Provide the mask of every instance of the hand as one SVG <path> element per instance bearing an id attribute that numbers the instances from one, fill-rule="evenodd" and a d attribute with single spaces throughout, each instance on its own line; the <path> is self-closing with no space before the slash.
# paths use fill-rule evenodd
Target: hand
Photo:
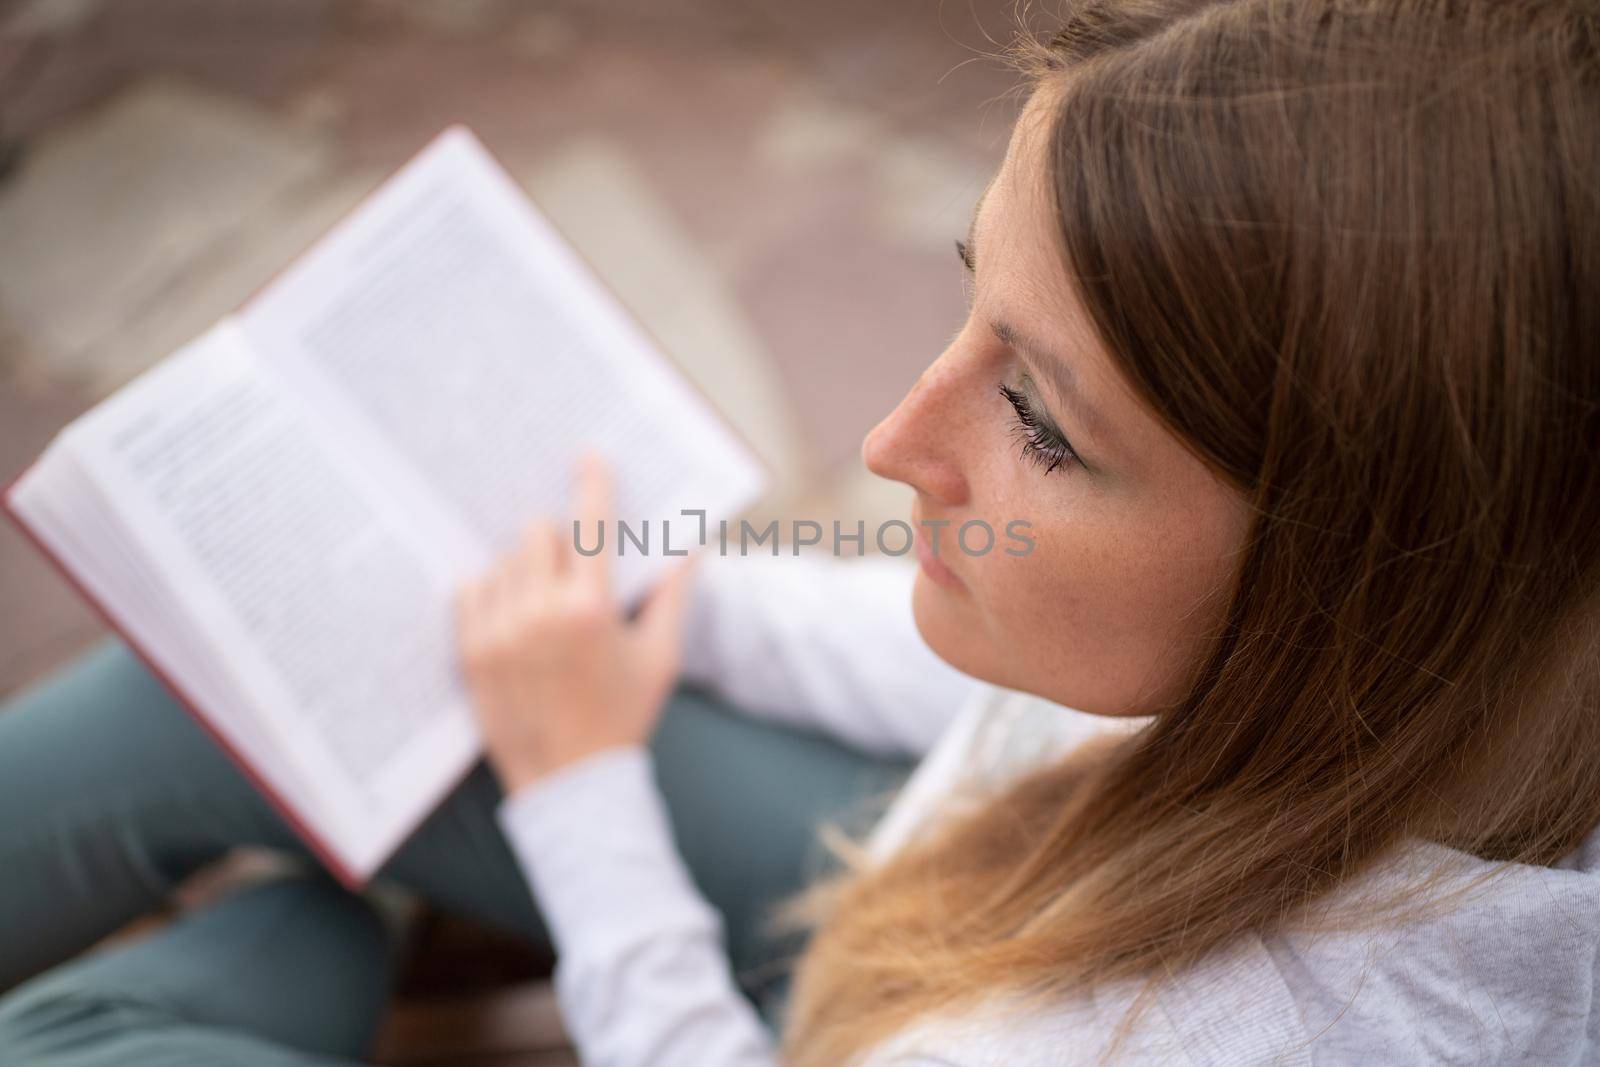
<path id="1" fill-rule="evenodd" d="M 616 543 L 614 528 L 605 550 L 588 558 L 577 553 L 567 528 L 543 519 L 530 524 L 519 546 L 482 578 L 461 588 L 456 601 L 458 644 L 464 674 L 491 763 L 508 793 L 568 764 L 605 749 L 645 743 L 678 673 L 690 569 L 685 560 L 654 590 L 631 623 L 612 599 L 607 551 Z M 594 544 L 598 525 L 612 511 L 612 480 L 603 459 L 588 456 L 579 466 L 577 517 L 583 528 L 582 544 Z"/>

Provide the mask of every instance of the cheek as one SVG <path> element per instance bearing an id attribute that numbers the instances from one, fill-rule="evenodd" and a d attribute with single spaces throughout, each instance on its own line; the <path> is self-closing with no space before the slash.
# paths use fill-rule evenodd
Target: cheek
<path id="1" fill-rule="evenodd" d="M 961 670 L 999 685 L 1041 695 L 1063 705 L 1098 714 L 1143 714 L 1154 703 L 1172 699 L 1201 638 L 1215 622 L 1216 611 L 1207 611 L 1208 594 L 1228 578 L 1227 561 L 1216 548 L 1222 533 L 1203 516 L 1143 516 L 1081 507 L 1072 514 L 1029 516 L 1036 544 L 1031 554 L 1016 558 L 997 551 L 968 566 L 966 595 L 953 596 L 920 576 L 914 600 L 919 626 L 934 649 Z"/>
<path id="2" fill-rule="evenodd" d="M 1038 693 L 1068 706 L 1109 714 L 1127 690 L 1129 676 L 1144 657 L 1142 648 L 1150 619 L 1141 607 L 1147 600 L 1143 587 L 1149 578 L 1126 552 L 1127 542 L 1112 538 L 1106 524 L 1088 518 L 1077 521 L 1040 523 L 1034 533 L 1037 543 L 1031 556 L 1001 560 L 986 570 L 983 600 L 997 668 L 1006 677 L 1008 686 Z"/>

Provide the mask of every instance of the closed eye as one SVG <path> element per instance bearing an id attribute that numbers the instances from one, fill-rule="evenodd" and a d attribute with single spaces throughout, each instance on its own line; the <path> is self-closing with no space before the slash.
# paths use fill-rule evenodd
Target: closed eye
<path id="1" fill-rule="evenodd" d="M 1082 464 L 1071 444 L 1035 410 L 1026 393 L 1014 389 L 1003 382 L 999 384 L 999 392 L 1010 404 L 1015 414 L 1014 437 L 1020 442 L 1022 458 L 1043 467 L 1046 475 L 1072 463 Z"/>

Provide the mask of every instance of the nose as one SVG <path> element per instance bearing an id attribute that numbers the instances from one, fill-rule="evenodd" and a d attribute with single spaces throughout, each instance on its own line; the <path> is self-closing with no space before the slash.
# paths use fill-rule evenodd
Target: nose
<path id="1" fill-rule="evenodd" d="M 919 492 L 948 507 L 966 503 L 969 491 L 961 460 L 961 442 L 967 438 L 964 401 L 970 400 L 971 388 L 962 384 L 958 362 L 952 350 L 948 350 L 924 372 L 896 408 L 867 434 L 861 451 L 866 466 L 877 475 L 908 484 Z"/>

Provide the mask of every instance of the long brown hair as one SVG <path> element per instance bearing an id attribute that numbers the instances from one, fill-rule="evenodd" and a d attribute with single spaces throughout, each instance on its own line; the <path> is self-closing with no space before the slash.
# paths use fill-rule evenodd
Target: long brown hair
<path id="1" fill-rule="evenodd" d="M 1054 93 L 1048 152 L 1065 269 L 1125 380 L 1174 435 L 1250 500 L 1256 516 L 1222 625 L 1196 665 L 1185 697 L 1110 752 L 1050 768 L 840 885 L 798 969 L 785 1050 L 799 1067 L 840 1065 L 913 1020 L 1005 992 L 1057 994 L 1109 980 L 1171 974 L 1244 933 L 1307 918 L 1310 906 L 1414 837 L 1495 861 L 1549 863 L 1574 849 L 1600 819 L 1600 676 L 1595 595 L 1600 585 L 1600 13 L 1581 0 L 1106 0 L 1069 4 L 1064 29 L 1029 52 L 1039 90 Z"/>

